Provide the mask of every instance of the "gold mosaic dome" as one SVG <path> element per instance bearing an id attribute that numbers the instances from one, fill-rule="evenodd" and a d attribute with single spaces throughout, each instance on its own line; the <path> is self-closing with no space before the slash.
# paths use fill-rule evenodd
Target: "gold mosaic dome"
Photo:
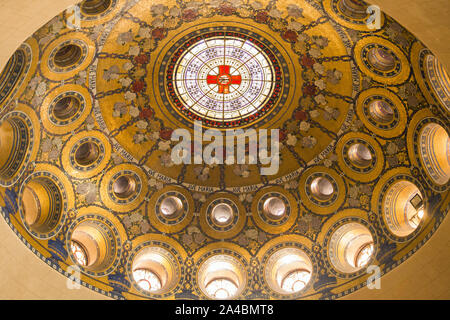
<path id="1" fill-rule="evenodd" d="M 449 76 L 433 54 L 418 39 L 382 12 L 377 29 L 367 22 L 372 16 L 367 4 L 358 0 L 251 1 L 241 0 L 169 1 L 149 0 L 86 0 L 55 17 L 35 33 L 15 52 L 0 76 L 0 206 L 3 217 L 18 236 L 42 261 L 67 277 L 79 269 L 82 285 L 117 299 L 336 299 L 365 286 L 370 275 L 368 266 L 377 266 L 383 275 L 410 257 L 431 237 L 449 211 L 450 161 Z M 244 143 L 244 162 L 207 163 L 197 158 L 211 141 L 211 132 L 224 134 L 241 129 L 250 132 L 276 132 L 279 149 L 279 169 L 267 175 L 260 173 L 268 164 L 251 162 L 252 147 L 263 143 Z M 203 145 L 189 144 L 188 163 L 177 163 L 172 156 L 178 142 L 172 137 L 181 129 L 189 136 L 203 135 Z M 200 134 L 193 123 L 202 124 Z"/>

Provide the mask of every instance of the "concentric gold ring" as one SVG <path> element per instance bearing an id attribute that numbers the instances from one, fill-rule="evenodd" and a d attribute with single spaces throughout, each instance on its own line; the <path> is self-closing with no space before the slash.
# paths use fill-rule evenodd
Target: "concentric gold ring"
<path id="1" fill-rule="evenodd" d="M 148 192 L 148 186 L 147 177 L 144 171 L 139 167 L 133 164 L 125 163 L 116 166 L 105 173 L 102 178 L 100 184 L 100 191 L 99 191 L 102 201 L 107 207 L 119 212 L 131 212 L 140 206 L 143 202 Z M 113 184 L 118 177 L 123 175 L 129 175 L 133 177 L 136 185 L 136 189 L 130 197 L 126 199 L 119 199 L 114 195 Z"/>
<path id="2" fill-rule="evenodd" d="M 346 187 L 343 179 L 335 170 L 322 166 L 315 166 L 305 171 L 301 176 L 299 182 L 299 191 L 302 204 L 314 213 L 326 215 L 336 212 L 344 202 L 346 198 Z M 319 199 L 315 199 L 310 190 L 311 186 L 310 181 L 312 177 L 324 177 L 331 181 L 334 189 L 331 197 L 325 201 Z"/>
<path id="3" fill-rule="evenodd" d="M 45 97 L 40 110 L 42 123 L 46 130 L 53 134 L 58 135 L 66 134 L 75 130 L 84 123 L 91 111 L 92 107 L 92 101 L 91 96 L 88 90 L 82 86 L 70 84 L 58 87 Z M 80 109 L 71 117 L 64 121 L 56 119 L 52 111 L 54 108 L 57 101 L 66 97 L 75 97 L 78 101 L 80 105 Z"/>
<path id="4" fill-rule="evenodd" d="M 76 178 L 90 178 L 102 172 L 106 167 L 111 156 L 111 146 L 107 138 L 99 131 L 83 131 L 71 137 L 65 145 L 62 151 L 61 161 L 64 168 L 67 173 Z M 85 142 L 93 142 L 99 149 L 99 155 L 95 162 L 88 166 L 82 166 L 78 165 L 75 159 L 75 154 L 78 147 Z"/>
<path id="5" fill-rule="evenodd" d="M 29 233 L 39 239 L 48 239 L 52 238 L 60 232 L 65 223 L 68 211 L 73 210 L 75 203 L 75 196 L 69 180 L 57 167 L 43 164 L 38 164 L 35 169 L 34 173 L 25 178 L 19 190 L 18 199 L 22 199 L 25 187 L 28 182 L 36 178 L 43 178 L 51 180 L 57 188 L 61 195 L 61 203 L 55 204 L 61 207 L 60 216 L 54 228 L 49 232 L 40 232 L 34 231 L 26 221 L 24 209 L 22 200 L 19 204 L 19 211 L 22 222 Z"/>
<path id="6" fill-rule="evenodd" d="M 371 88 L 360 93 L 357 99 L 356 107 L 356 111 L 360 119 L 368 129 L 383 138 L 393 138 L 401 135 L 404 131 L 406 127 L 408 119 L 406 109 L 402 101 L 396 94 L 389 90 L 384 88 L 380 88 Z M 369 103 L 376 100 L 381 100 L 393 106 L 393 120 L 386 124 L 378 122 L 370 117 Z"/>
<path id="7" fill-rule="evenodd" d="M 187 256 L 186 252 L 181 245 L 171 238 L 160 234 L 147 234 L 136 238 L 132 242 L 132 250 L 127 259 L 126 269 L 128 277 L 133 286 L 132 290 L 137 292 L 138 294 L 155 299 L 169 299 L 182 288 L 184 282 L 185 272 L 184 262 Z M 168 251 L 171 256 L 167 265 L 163 266 L 171 270 L 165 270 L 170 273 L 171 282 L 176 283 L 169 287 L 167 291 L 156 293 L 144 290 L 135 282 L 133 275 L 133 263 L 136 256 L 141 250 L 150 247 Z"/>
<path id="8" fill-rule="evenodd" d="M 298 206 L 297 201 L 293 195 L 282 188 L 278 186 L 274 186 L 262 189 L 254 196 L 252 203 L 252 218 L 257 226 L 266 232 L 273 234 L 278 234 L 289 230 L 294 224 L 298 215 Z M 286 212 L 283 218 L 276 220 L 271 220 L 266 217 L 262 211 L 262 205 L 261 201 L 268 193 L 272 196 L 282 196 L 282 198 L 286 199 Z"/>
<path id="9" fill-rule="evenodd" d="M 45 78 L 56 81 L 62 81 L 73 77 L 86 68 L 92 63 L 96 52 L 96 46 L 88 36 L 80 32 L 68 32 L 50 43 L 44 51 L 41 60 L 41 71 Z M 54 65 L 53 59 L 57 51 L 65 45 L 77 45 L 81 50 L 81 55 L 75 64 L 67 68 L 60 68 Z"/>
<path id="10" fill-rule="evenodd" d="M 190 193 L 185 189 L 181 187 L 173 185 L 170 185 L 154 193 L 150 198 L 147 205 L 147 214 L 150 221 L 153 226 L 160 231 L 166 233 L 175 233 L 180 231 L 189 225 L 193 218 L 194 214 L 194 202 Z M 161 200 L 165 195 L 170 196 L 174 196 L 178 195 L 180 197 L 183 204 L 183 210 L 180 216 L 173 219 L 166 219 L 157 213 L 157 207 Z"/>
<path id="11" fill-rule="evenodd" d="M 343 173 L 348 177 L 354 180 L 362 182 L 369 182 L 378 178 L 384 168 L 385 161 L 382 149 L 378 142 L 371 136 L 361 133 L 351 132 L 341 137 L 336 146 L 336 153 L 338 157 L 338 164 Z M 356 168 L 352 167 L 348 164 L 350 163 L 347 151 L 349 147 L 354 143 L 364 144 L 371 150 L 372 156 L 372 162 L 370 166 L 366 168 L 362 168 L 356 172 Z"/>
<path id="12" fill-rule="evenodd" d="M 243 228 L 247 220 L 245 209 L 237 197 L 232 194 L 224 193 L 215 193 L 207 199 L 200 210 L 199 221 L 201 229 L 209 236 L 215 239 L 227 239 L 236 236 Z M 233 210 L 233 219 L 231 223 L 226 226 L 222 227 L 214 225 L 212 222 L 210 214 L 214 205 L 228 202 Z"/>
<path id="13" fill-rule="evenodd" d="M 395 85 L 404 83 L 408 79 L 411 72 L 410 64 L 405 54 L 402 50 L 391 42 L 384 38 L 379 36 L 370 36 L 361 39 L 356 44 L 354 48 L 354 56 L 358 66 L 362 72 L 366 74 L 378 82 L 389 85 Z M 374 71 L 373 68 L 369 67 L 366 54 L 369 49 L 376 46 L 380 46 L 392 52 L 396 61 L 395 70 L 387 72 L 385 75 Z"/>
<path id="14" fill-rule="evenodd" d="M 72 251 L 70 250 L 71 246 L 71 241 L 72 235 L 78 225 L 86 221 L 91 221 L 104 224 L 109 230 L 107 234 L 108 239 L 104 239 L 110 242 L 111 248 L 98 248 L 114 254 L 105 258 L 109 263 L 100 270 L 90 270 L 83 266 L 78 264 L 78 266 L 83 273 L 93 277 L 103 277 L 113 272 L 119 264 L 122 257 L 123 249 L 123 244 L 127 237 L 126 232 L 118 218 L 105 209 L 95 206 L 91 206 L 89 207 L 84 207 L 78 210 L 78 216 L 69 227 L 66 236 L 66 246 L 68 249 L 69 256 L 73 263 L 77 261 L 73 255 Z"/>

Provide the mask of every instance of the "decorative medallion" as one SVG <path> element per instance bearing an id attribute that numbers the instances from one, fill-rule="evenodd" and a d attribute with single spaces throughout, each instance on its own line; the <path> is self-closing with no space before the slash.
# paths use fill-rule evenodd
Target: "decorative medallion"
<path id="1" fill-rule="evenodd" d="M 283 72 L 279 62 L 280 54 L 275 54 L 269 49 L 267 40 L 247 34 L 244 29 L 228 27 L 218 27 L 199 30 L 188 35 L 175 44 L 169 53 L 174 52 L 169 58 L 166 70 L 167 91 L 168 95 L 179 112 L 192 121 L 201 121 L 208 126 L 222 128 L 231 128 L 249 125 L 269 113 L 277 105 L 283 89 Z M 289 91 L 286 87 L 284 95 Z"/>

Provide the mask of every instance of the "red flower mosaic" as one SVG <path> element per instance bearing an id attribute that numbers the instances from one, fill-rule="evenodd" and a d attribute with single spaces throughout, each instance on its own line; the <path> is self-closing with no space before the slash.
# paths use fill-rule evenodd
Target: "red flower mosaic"
<path id="1" fill-rule="evenodd" d="M 135 62 L 138 64 L 147 64 L 149 61 L 149 57 L 145 54 L 141 54 L 135 57 Z"/>
<path id="2" fill-rule="evenodd" d="M 132 91 L 136 93 L 140 92 L 144 89 L 145 85 L 145 82 L 142 80 L 137 80 L 133 83 L 132 87 Z"/>
<path id="3" fill-rule="evenodd" d="M 296 32 L 292 30 L 286 30 L 282 35 L 283 39 L 285 39 L 285 40 L 293 43 L 297 41 L 298 37 L 297 32 Z"/>
<path id="4" fill-rule="evenodd" d="M 172 136 L 173 130 L 173 129 L 168 128 L 170 129 L 162 129 L 160 132 L 160 137 L 164 140 L 170 140 Z"/>
<path id="5" fill-rule="evenodd" d="M 311 68 L 312 68 L 315 63 L 315 60 L 312 58 L 306 55 L 303 55 L 302 59 L 301 57 L 301 63 L 304 67 Z"/>
<path id="6" fill-rule="evenodd" d="M 265 23 L 269 20 L 269 16 L 267 11 L 260 11 L 256 14 L 255 19 L 255 21 L 259 23 Z"/>
<path id="7" fill-rule="evenodd" d="M 157 40 L 161 40 L 165 38 L 165 28 L 155 28 L 152 32 L 152 37 Z"/>
<path id="8" fill-rule="evenodd" d="M 279 141 L 281 142 L 285 140 L 286 140 L 287 136 L 287 132 L 284 130 L 279 130 Z"/>
<path id="9" fill-rule="evenodd" d="M 182 19 L 185 21 L 189 22 L 195 20 L 198 16 L 198 12 L 196 10 L 192 9 L 185 9 L 182 14 Z"/>
<path id="10" fill-rule="evenodd" d="M 154 113 L 152 112 L 154 111 L 149 108 L 145 108 L 141 111 L 140 116 L 140 118 L 145 119 L 150 119 L 152 118 Z"/>
<path id="11" fill-rule="evenodd" d="M 302 110 L 299 110 L 294 113 L 294 117 L 296 120 L 300 120 L 302 121 L 307 120 L 308 116 L 306 112 Z"/>
<path id="12" fill-rule="evenodd" d="M 230 5 L 226 3 L 223 3 L 219 8 L 219 12 L 223 15 L 228 16 L 234 14 L 236 11 L 236 9 Z"/>
<path id="13" fill-rule="evenodd" d="M 313 96 L 315 95 L 317 91 L 317 87 L 314 85 L 310 84 L 303 87 L 303 93 L 306 95 Z"/>

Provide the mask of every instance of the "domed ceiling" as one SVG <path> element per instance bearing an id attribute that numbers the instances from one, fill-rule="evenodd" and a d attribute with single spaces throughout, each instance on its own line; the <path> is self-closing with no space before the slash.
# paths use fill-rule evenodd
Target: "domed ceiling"
<path id="1" fill-rule="evenodd" d="M 428 240 L 450 210 L 449 76 L 431 52 L 415 37 L 385 14 L 378 15 L 380 28 L 369 28 L 368 4 L 355 0 L 254 1 L 240 0 L 223 1 L 89 0 L 63 12 L 37 31 L 18 49 L 0 75 L 0 204 L 3 217 L 27 247 L 52 268 L 70 278 L 79 271 L 82 285 L 115 299 L 195 299 L 218 298 L 241 299 L 336 299 L 366 285 L 369 275 L 367 266 L 378 266 L 382 275 L 406 260 Z M 258 143 L 243 143 L 243 161 L 219 163 L 202 161 L 201 153 L 212 139 L 207 132 L 226 133 L 236 129 L 253 130 L 260 135 Z M 272 163 L 258 163 L 252 157 L 263 144 L 274 153 L 274 145 L 260 138 L 265 131 L 279 143 L 278 169 L 262 174 Z M 189 142 L 188 162 L 178 163 L 172 155 L 178 144 L 177 129 L 192 137 L 203 134 L 203 145 Z M 195 130 L 194 122 L 200 123 L 204 130 Z M 227 147 L 222 154 L 234 156 Z"/>

